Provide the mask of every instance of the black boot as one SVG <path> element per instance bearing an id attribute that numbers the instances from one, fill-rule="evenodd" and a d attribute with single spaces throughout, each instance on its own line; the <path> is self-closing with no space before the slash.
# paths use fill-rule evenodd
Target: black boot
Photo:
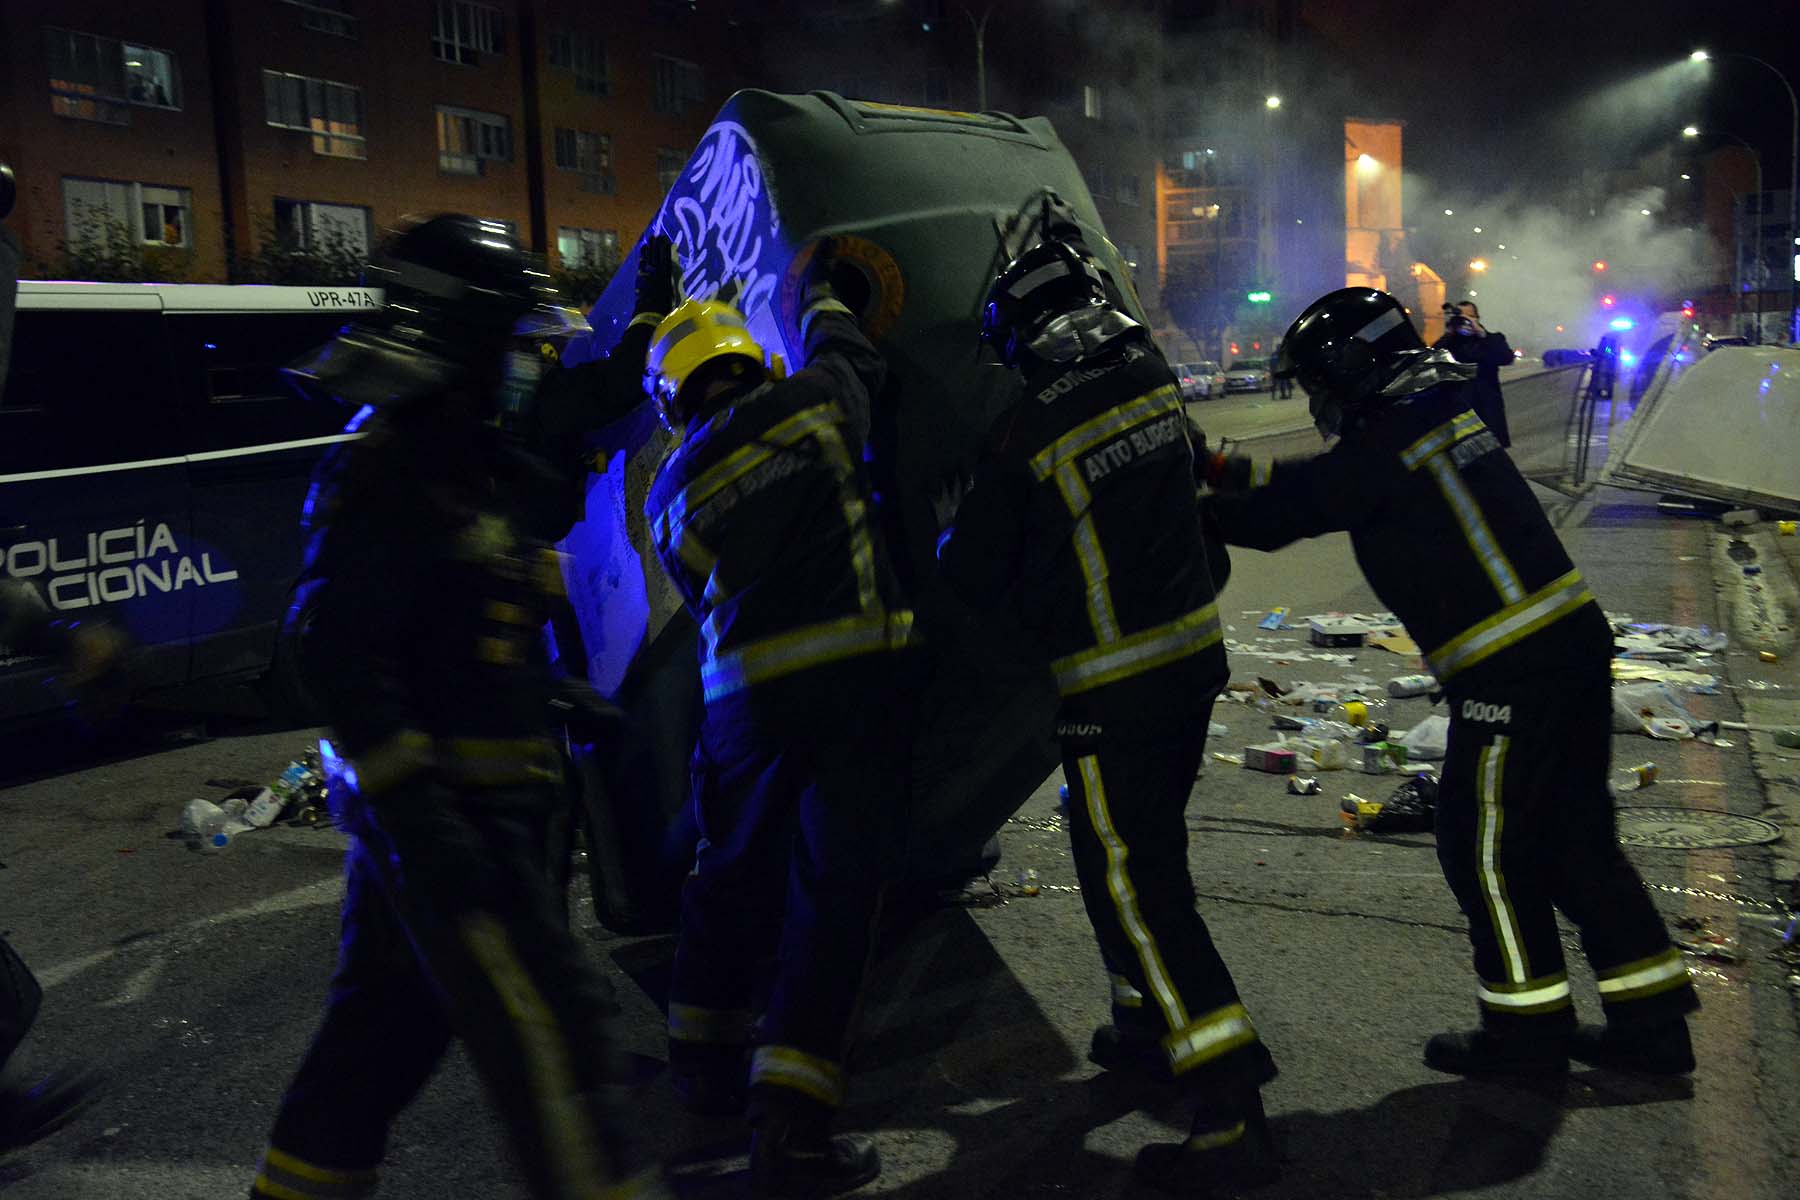
<path id="1" fill-rule="evenodd" d="M 1200 1196 L 1261 1186 L 1279 1178 L 1279 1160 L 1258 1090 L 1252 1089 L 1235 1102 L 1204 1104 L 1198 1109 L 1187 1142 L 1178 1144 L 1153 1144 L 1140 1151 L 1133 1165 L 1140 1179 L 1163 1191 L 1178 1195 Z"/>
<path id="2" fill-rule="evenodd" d="M 1686 1018 L 1678 1018 L 1673 1021 L 1640 1028 L 1584 1025 L 1570 1038 L 1569 1056 L 1589 1065 L 1625 1072 L 1670 1076 L 1691 1073 L 1696 1066 Z"/>
<path id="3" fill-rule="evenodd" d="M 1540 1075 L 1566 1072 L 1568 1066 L 1567 1033 L 1561 1030 L 1534 1034 L 1504 1035 L 1483 1028 L 1443 1033 L 1430 1038 L 1425 1047 L 1424 1060 L 1428 1067 L 1446 1073 L 1468 1075 Z"/>
<path id="4" fill-rule="evenodd" d="M 1173 1078 L 1168 1057 L 1157 1035 L 1140 1033 L 1125 1027 L 1110 1024 L 1097 1027 L 1092 1037 L 1087 1059 L 1104 1070 L 1136 1075 L 1158 1083 L 1172 1082 Z"/>
<path id="5" fill-rule="evenodd" d="M 93 1100 L 102 1081 L 98 1072 L 84 1066 L 77 1065 L 60 1069 L 31 1084 L 13 1073 L 0 1080 L 0 1154 L 41 1140 L 74 1120 Z"/>
<path id="6" fill-rule="evenodd" d="M 752 1190 L 757 1197 L 800 1200 L 835 1195 L 864 1185 L 880 1174 L 880 1157 L 872 1141 L 866 1137 L 830 1133 L 831 1110 L 802 1100 L 797 1103 L 767 1102 L 760 1104 L 751 1144 L 750 1171 Z"/>

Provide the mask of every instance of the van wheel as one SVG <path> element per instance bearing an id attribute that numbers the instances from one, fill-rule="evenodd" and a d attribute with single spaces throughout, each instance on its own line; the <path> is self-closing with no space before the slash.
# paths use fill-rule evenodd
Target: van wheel
<path id="1" fill-rule="evenodd" d="M 259 689 L 265 701 L 275 714 L 299 724 L 316 725 L 324 722 L 324 711 L 306 682 L 301 647 L 315 617 L 315 607 L 311 597 L 297 589 L 292 595 L 276 636 L 270 668 L 259 681 Z"/>

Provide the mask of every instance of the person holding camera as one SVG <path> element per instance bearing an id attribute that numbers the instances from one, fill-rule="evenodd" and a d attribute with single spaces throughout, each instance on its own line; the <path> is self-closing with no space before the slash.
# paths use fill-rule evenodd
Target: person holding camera
<path id="1" fill-rule="evenodd" d="M 1476 365 L 1477 371 L 1473 384 L 1472 409 L 1494 434 L 1502 447 L 1511 447 L 1498 371 L 1499 367 L 1515 361 L 1515 354 L 1502 333 L 1485 329 L 1481 322 L 1478 307 L 1473 301 L 1465 300 L 1456 304 L 1444 304 L 1443 309 L 1447 331 L 1434 344 L 1434 349 L 1446 349 L 1460 362 Z"/>

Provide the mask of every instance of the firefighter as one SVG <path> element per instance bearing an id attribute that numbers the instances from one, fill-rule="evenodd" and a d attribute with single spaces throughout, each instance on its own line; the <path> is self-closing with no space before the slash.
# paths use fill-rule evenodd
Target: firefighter
<path id="1" fill-rule="evenodd" d="M 1208 502 L 1228 543 L 1264 550 L 1344 529 L 1373 589 L 1417 640 L 1449 700 L 1451 729 L 1436 813 L 1441 868 L 1469 922 L 1481 1022 L 1475 1030 L 1437 1034 L 1424 1047 L 1427 1066 L 1457 1074 L 1564 1071 L 1570 1055 L 1594 1065 L 1676 1075 L 1694 1067 L 1685 1015 L 1699 1006 L 1685 966 L 1635 870 L 1617 844 L 1607 787 L 1611 726 L 1609 625 L 1519 471 L 1470 406 L 1475 368 L 1423 343 L 1395 297 L 1369 288 L 1346 288 L 1317 299 L 1291 326 L 1275 370 L 1299 381 L 1321 434 L 1339 440 L 1321 455 L 1261 471 L 1242 459 L 1211 458 L 1207 474 L 1222 491 Z M 1577 1029 L 1555 914 L 1559 910 L 1579 926 L 1607 1022 Z"/>
<path id="2" fill-rule="evenodd" d="M 1148 1146 L 1136 1162 L 1140 1173 L 1168 1188 L 1267 1181 L 1276 1170 L 1258 1089 L 1277 1073 L 1197 908 L 1188 867 L 1185 813 L 1202 759 L 1212 704 L 1229 678 L 1214 593 L 1227 568 L 1226 553 L 1203 534 L 1194 479 L 1192 435 L 1171 370 L 1143 328 L 1108 299 L 1108 281 L 1066 218 L 1045 218 L 1044 240 L 1007 265 L 988 290 L 979 338 L 1023 378 L 1023 395 L 997 419 L 972 484 L 938 550 L 943 576 L 969 604 L 1016 618 L 1043 650 L 1061 695 L 1057 729 L 1068 787 L 1071 840 L 1083 896 L 1111 981 L 1113 1023 L 1096 1030 L 1089 1057 L 1098 1064 L 1175 1077 L 1197 1100 L 1192 1132 L 1185 1146 Z"/>
<path id="3" fill-rule="evenodd" d="M 300 586 L 311 615 L 301 647 L 306 676 L 333 729 L 333 809 L 351 836 L 339 961 L 322 1023 L 281 1104 L 252 1196 L 286 1200 L 371 1194 L 392 1122 L 428 1079 L 455 1035 L 461 1037 L 515 1148 L 533 1196 L 560 1199 L 659 1195 L 653 1175 L 633 1176 L 607 1096 L 621 1082 L 606 1035 L 613 994 L 567 928 L 552 853 L 567 804 L 551 725 L 566 715 L 537 638 L 562 582 L 555 554 L 525 531 L 529 512 L 554 477 L 497 426 L 508 340 L 560 322 L 547 279 L 497 224 L 444 214 L 399 230 L 370 269 L 370 283 L 385 288 L 385 310 L 289 369 L 306 386 L 368 408 L 361 433 L 323 463 L 306 511 L 310 538 Z"/>
<path id="4" fill-rule="evenodd" d="M 670 1065 L 679 1097 L 693 1111 L 736 1114 L 750 1107 L 753 1187 L 762 1195 L 821 1194 L 857 1187 L 879 1174 L 877 1149 L 866 1139 L 830 1131 L 846 1090 L 845 1054 L 891 847 L 906 798 L 911 620 L 878 535 L 862 455 L 887 367 L 830 286 L 831 246 L 818 243 L 803 280 L 797 334 L 805 368 L 774 379 L 741 311 L 718 300 L 687 300 L 653 334 L 645 379 L 663 424 L 684 437 L 650 488 L 645 510 L 656 552 L 700 627 L 704 714 L 693 764 L 694 803 L 703 838 L 684 895 L 669 1007 Z M 779 954 L 760 1025 L 754 1013 L 758 969 Z"/>

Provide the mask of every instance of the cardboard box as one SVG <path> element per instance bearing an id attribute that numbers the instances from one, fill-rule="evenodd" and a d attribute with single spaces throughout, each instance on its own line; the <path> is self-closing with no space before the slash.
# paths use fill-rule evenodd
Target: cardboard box
<path id="1" fill-rule="evenodd" d="M 1244 764 L 1246 768 L 1276 774 L 1294 774 L 1297 766 L 1297 756 L 1294 749 L 1282 743 L 1270 743 L 1261 745 L 1245 747 Z"/>
<path id="2" fill-rule="evenodd" d="M 1309 624 L 1309 642 L 1315 646 L 1338 648 L 1361 648 L 1371 629 L 1365 624 L 1352 618 L 1342 617 L 1314 618 Z"/>

